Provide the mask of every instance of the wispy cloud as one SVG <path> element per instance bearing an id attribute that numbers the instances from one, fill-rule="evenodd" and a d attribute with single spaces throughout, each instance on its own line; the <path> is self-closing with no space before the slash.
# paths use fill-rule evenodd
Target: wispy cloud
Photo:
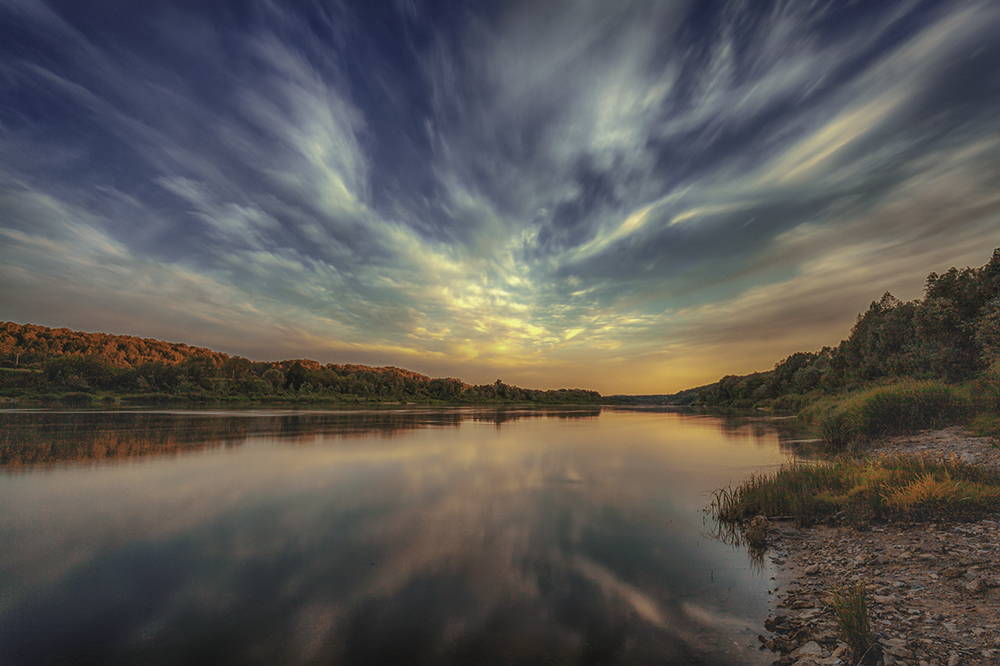
<path id="1" fill-rule="evenodd" d="M 424 372 L 543 386 L 578 384 L 609 391 L 664 391 L 714 379 L 718 372 L 762 369 L 794 350 L 838 342 L 866 303 L 888 289 L 916 297 L 927 271 L 984 262 L 996 242 L 998 157 L 998 8 L 988 0 L 937 3 L 895 2 L 871 6 L 723 3 L 709 10 L 700 3 L 508 4 L 487 8 L 402 4 L 376 11 L 364 3 L 216 5 L 195 11 L 165 5 L 146 11 L 11 2 L 0 4 L 4 100 L 0 108 L 1 318 L 180 339 L 256 356 L 311 355 L 325 360 L 401 364 Z"/>

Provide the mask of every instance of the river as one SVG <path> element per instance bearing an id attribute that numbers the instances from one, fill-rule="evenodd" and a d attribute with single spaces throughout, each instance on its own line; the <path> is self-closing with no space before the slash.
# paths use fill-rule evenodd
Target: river
<path id="1" fill-rule="evenodd" d="M 567 663 L 766 664 L 774 657 L 757 649 L 772 581 L 770 566 L 713 537 L 714 525 L 704 511 L 712 489 L 788 460 L 789 454 L 773 430 L 717 417 L 583 407 L 545 410 L 476 408 L 354 411 L 0 411 L 0 658 L 11 664 L 104 663 L 113 664 L 366 664 Z"/>

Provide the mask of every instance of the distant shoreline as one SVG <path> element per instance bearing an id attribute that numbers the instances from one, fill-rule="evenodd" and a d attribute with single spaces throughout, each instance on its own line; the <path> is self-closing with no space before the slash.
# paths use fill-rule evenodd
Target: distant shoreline
<path id="1" fill-rule="evenodd" d="M 323 404 L 408 402 L 435 404 L 598 404 L 606 400 L 597 391 L 575 388 L 544 390 L 523 388 L 497 380 L 491 384 L 473 385 L 456 378 L 434 378 L 394 366 L 375 367 L 355 364 L 320 363 L 310 359 L 291 359 L 280 361 L 258 361 L 183 344 L 138 337 L 57 329 L 30 324 L 0 322 L 0 398 L 33 404 L 80 407 L 134 400 L 174 403 L 234 402 L 240 404 L 313 402 Z"/>

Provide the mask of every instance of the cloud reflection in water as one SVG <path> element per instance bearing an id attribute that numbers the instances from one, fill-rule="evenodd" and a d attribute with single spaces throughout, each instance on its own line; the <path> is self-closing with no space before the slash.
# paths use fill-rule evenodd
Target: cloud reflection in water
<path id="1" fill-rule="evenodd" d="M 704 490 L 779 458 L 775 438 L 727 437 L 716 420 L 665 415 L 605 413 L 596 419 L 522 419 L 504 424 L 468 420 L 456 426 L 427 425 L 387 435 L 344 436 L 329 432 L 313 438 L 254 435 L 237 448 L 210 448 L 188 455 L 142 458 L 125 465 L 58 466 L 3 477 L 0 497 L 16 510 L 0 523 L 4 602 L 0 609 L 0 641 L 30 662 L 56 650 L 93 649 L 147 663 L 211 659 L 216 663 L 502 663 L 545 656 L 558 663 L 604 663 L 658 658 L 693 664 L 698 660 L 758 663 L 746 647 L 732 654 L 732 639 L 760 613 L 766 582 L 749 574 L 745 555 L 700 537 Z"/>

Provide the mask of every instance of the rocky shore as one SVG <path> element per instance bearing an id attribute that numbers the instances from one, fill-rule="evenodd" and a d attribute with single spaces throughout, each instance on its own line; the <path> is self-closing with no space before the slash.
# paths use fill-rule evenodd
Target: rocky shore
<path id="1" fill-rule="evenodd" d="M 829 604 L 829 591 L 833 585 L 861 581 L 869 587 L 869 612 L 881 646 L 884 666 L 962 666 L 1000 664 L 1000 515 L 970 523 L 931 523 L 874 525 L 863 532 L 846 525 L 797 529 L 790 523 L 771 523 L 768 555 L 778 567 L 775 605 L 765 624 L 768 634 L 759 637 L 763 646 L 779 655 L 774 664 L 803 666 L 851 664 L 849 649 L 838 640 L 835 619 Z M 933 457 L 954 458 L 1000 471 L 1000 449 L 994 448 L 990 439 L 973 437 L 956 427 L 883 440 L 869 449 L 868 455 L 878 456 L 914 453 Z"/>

